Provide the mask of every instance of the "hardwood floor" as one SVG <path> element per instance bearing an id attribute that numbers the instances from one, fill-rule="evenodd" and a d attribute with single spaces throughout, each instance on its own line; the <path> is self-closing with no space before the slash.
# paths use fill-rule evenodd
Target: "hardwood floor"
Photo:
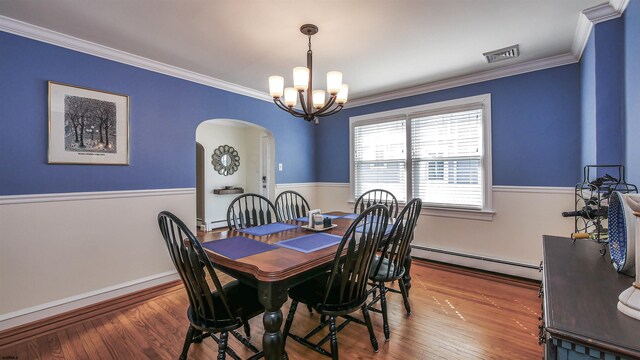
<path id="1" fill-rule="evenodd" d="M 541 359 L 543 350 L 537 343 L 537 329 L 540 304 L 535 284 L 414 260 L 412 286 L 410 296 L 413 315 L 406 317 L 400 294 L 388 293 L 391 340 L 384 343 L 381 314 L 371 313 L 380 348 L 379 354 L 373 353 L 368 337 L 366 327 L 352 323 L 338 334 L 340 359 Z M 185 313 L 188 305 L 187 295 L 180 285 L 174 290 L 134 306 L 130 306 L 35 338 L 26 340 L 0 348 L 0 359 L 178 359 L 188 324 Z M 299 306 L 291 332 L 301 335 L 317 325 L 318 314 L 310 315 L 304 306 Z M 189 359 L 216 359 L 217 345 L 212 339 L 206 339 L 200 344 L 192 344 L 189 353 Z M 290 359 L 327 359 L 288 338 L 287 349 Z M 251 321 L 253 344 L 261 348 L 262 321 L 260 315 Z M 229 336 L 231 345 L 243 358 L 252 354 L 235 339 Z"/>

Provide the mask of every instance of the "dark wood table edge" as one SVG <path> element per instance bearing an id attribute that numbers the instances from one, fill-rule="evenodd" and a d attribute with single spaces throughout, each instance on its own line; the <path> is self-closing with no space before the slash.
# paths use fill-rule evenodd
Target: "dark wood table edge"
<path id="1" fill-rule="evenodd" d="M 587 337 L 580 336 L 571 332 L 560 329 L 546 327 L 546 331 L 556 339 L 568 341 L 574 343 L 585 343 L 591 345 L 597 349 L 595 350 L 609 352 L 615 355 L 624 357 L 626 359 L 640 359 L 640 352 L 617 345 L 603 342 Z"/>
<path id="2" fill-rule="evenodd" d="M 588 337 L 579 335 L 571 331 L 560 328 L 552 327 L 547 326 L 553 321 L 553 312 L 545 309 L 544 315 L 545 331 L 550 335 L 560 340 L 565 340 L 571 342 L 585 343 L 593 346 L 597 348 L 597 350 L 607 351 L 618 355 L 633 359 L 640 359 L 640 352 L 621 345 L 604 342 Z M 560 239 L 568 241 L 573 241 L 569 238 L 552 235 L 543 235 L 543 239 L 551 238 Z M 548 272 L 543 270 L 543 284 L 549 284 L 550 282 Z M 548 288 L 549 287 L 543 286 L 543 302 L 549 298 L 547 294 Z M 543 254 L 544 252 L 544 241 L 543 242 Z M 591 240 L 582 240 L 586 242 Z"/>

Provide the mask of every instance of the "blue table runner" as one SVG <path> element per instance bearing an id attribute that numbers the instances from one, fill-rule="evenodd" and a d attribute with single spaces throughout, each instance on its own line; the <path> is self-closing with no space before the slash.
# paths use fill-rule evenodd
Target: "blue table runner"
<path id="1" fill-rule="evenodd" d="M 281 241 L 276 243 L 276 245 L 304 253 L 308 253 L 323 249 L 337 244 L 341 242 L 342 236 L 333 235 L 331 234 L 317 233 Z"/>
<path id="2" fill-rule="evenodd" d="M 294 229 L 298 228 L 301 226 L 289 224 L 276 222 L 276 223 L 267 224 L 248 228 L 244 229 L 239 229 L 238 231 L 251 235 L 258 236 L 263 236 Z"/>
<path id="3" fill-rule="evenodd" d="M 202 243 L 202 247 L 227 257 L 233 260 L 253 255 L 276 249 L 279 247 L 255 240 L 240 236 L 236 236 L 224 239 Z"/>

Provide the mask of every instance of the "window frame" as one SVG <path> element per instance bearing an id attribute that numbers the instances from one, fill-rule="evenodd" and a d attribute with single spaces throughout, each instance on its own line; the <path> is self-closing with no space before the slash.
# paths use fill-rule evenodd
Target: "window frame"
<path id="1" fill-rule="evenodd" d="M 349 192 L 349 202 L 355 202 L 354 146 L 354 130 L 356 126 L 399 120 L 405 120 L 406 138 L 405 176 L 406 182 L 406 199 L 412 199 L 412 162 L 411 149 L 412 145 L 411 132 L 412 119 L 440 113 L 456 112 L 472 106 L 480 105 L 482 109 L 482 130 L 483 152 L 482 160 L 483 192 L 483 205 L 481 209 L 468 209 L 452 206 L 434 206 L 430 204 L 424 204 L 422 213 L 427 215 L 482 220 L 492 220 L 494 214 L 492 197 L 492 180 L 491 93 L 408 107 L 350 117 L 349 122 L 349 163 L 350 169 Z"/>

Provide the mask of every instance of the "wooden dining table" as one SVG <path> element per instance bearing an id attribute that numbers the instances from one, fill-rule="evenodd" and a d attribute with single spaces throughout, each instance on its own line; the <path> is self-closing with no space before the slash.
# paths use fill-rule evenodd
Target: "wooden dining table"
<path id="1" fill-rule="evenodd" d="M 217 269 L 247 284 L 257 288 L 260 303 L 266 308 L 263 317 L 264 331 L 262 341 L 264 357 L 269 360 L 282 359 L 288 359 L 286 352 L 283 348 L 283 338 L 281 327 L 283 320 L 282 307 L 288 298 L 287 290 L 292 287 L 304 282 L 328 270 L 335 257 L 338 244 L 308 253 L 305 253 L 283 247 L 233 260 L 216 252 L 206 249 L 207 253 L 213 264 Z M 290 239 L 310 234 L 309 230 L 299 227 L 294 229 L 263 236 L 252 236 L 238 230 L 231 230 L 219 232 L 207 232 L 196 236 L 201 243 L 239 236 L 271 244 Z M 337 218 L 332 220 L 336 227 L 323 233 L 342 236 L 354 220 L 346 218 Z M 331 212 L 326 214 L 341 216 L 349 214 L 342 212 Z M 285 222 L 297 225 L 306 225 L 302 222 L 293 220 Z"/>

